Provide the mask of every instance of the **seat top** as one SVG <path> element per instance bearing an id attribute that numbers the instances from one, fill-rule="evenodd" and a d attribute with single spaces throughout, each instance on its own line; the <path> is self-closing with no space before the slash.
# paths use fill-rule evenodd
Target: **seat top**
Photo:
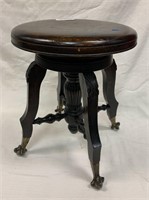
<path id="1" fill-rule="evenodd" d="M 17 47 L 27 51 L 34 52 L 40 54 L 56 55 L 67 56 L 96 56 L 109 55 L 125 51 L 132 49 L 136 45 L 137 35 L 136 31 L 129 27 L 121 24 L 109 22 L 92 20 L 84 20 L 79 19 L 75 20 L 49 20 L 35 21 L 19 25 L 12 30 L 11 35 L 11 40 L 13 44 Z"/>

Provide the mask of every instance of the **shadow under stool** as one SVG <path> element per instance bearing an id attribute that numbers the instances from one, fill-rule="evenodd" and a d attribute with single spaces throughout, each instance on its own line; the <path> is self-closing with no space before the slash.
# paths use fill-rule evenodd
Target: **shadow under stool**
<path id="1" fill-rule="evenodd" d="M 12 30 L 11 35 L 12 43 L 20 49 L 35 53 L 35 59 L 30 65 L 27 71 L 26 76 L 28 93 L 26 110 L 20 120 L 23 133 L 22 144 L 13 150 L 19 155 L 23 155 L 27 151 L 26 148 L 32 134 L 33 124 L 50 123 L 64 119 L 68 124 L 68 128 L 71 133 L 81 132 L 87 141 L 88 147 L 88 153 L 93 173 L 93 179 L 90 185 L 99 190 L 101 188 L 104 180 L 104 178 L 99 175 L 99 166 L 101 150 L 101 143 L 98 130 L 97 115 L 99 110 L 106 110 L 111 123 L 111 129 L 119 129 L 120 123 L 116 121 L 116 115 L 118 104 L 115 98 L 114 92 L 117 67 L 112 55 L 114 54 L 126 51 L 135 47 L 137 39 L 137 34 L 135 30 L 125 25 L 109 22 L 90 20 L 77 20 L 44 20 L 31 22 L 19 25 Z M 57 71 L 58 73 L 58 86 L 57 90 L 58 96 L 58 105 L 55 114 L 49 114 L 42 118 L 35 118 L 38 110 L 39 100 L 40 85 L 45 76 L 47 69 Z M 96 71 L 101 69 L 103 76 L 103 92 L 106 103 L 106 105 L 98 106 L 98 85 L 94 71 Z"/>

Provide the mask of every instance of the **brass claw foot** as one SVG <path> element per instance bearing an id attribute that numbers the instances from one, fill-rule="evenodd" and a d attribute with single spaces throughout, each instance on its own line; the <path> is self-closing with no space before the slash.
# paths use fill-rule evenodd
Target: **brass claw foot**
<path id="1" fill-rule="evenodd" d="M 96 177 L 92 180 L 91 185 L 92 187 L 99 190 L 100 189 L 101 189 L 104 181 L 104 177 L 96 176 L 98 177 Z"/>
<path id="2" fill-rule="evenodd" d="M 58 108 L 55 109 L 55 113 L 56 112 L 61 114 L 63 110 L 64 111 L 63 105 L 60 105 L 56 107 Z"/>
<path id="3" fill-rule="evenodd" d="M 118 130 L 119 129 L 120 123 L 118 122 L 116 123 L 111 125 L 111 129 L 115 129 Z"/>
<path id="4" fill-rule="evenodd" d="M 120 125 L 120 122 L 116 122 L 116 118 L 115 117 L 111 119 L 110 118 L 111 124 L 111 129 L 116 130 L 118 130 Z"/>
<path id="5" fill-rule="evenodd" d="M 15 153 L 20 156 L 24 155 L 27 150 L 26 147 L 30 139 L 31 138 L 23 138 L 22 141 L 21 145 L 20 145 L 16 148 L 14 150 Z"/>
<path id="6" fill-rule="evenodd" d="M 17 155 L 21 156 L 24 155 L 27 150 L 28 149 L 24 148 L 20 145 L 18 147 L 14 149 L 14 151 Z"/>

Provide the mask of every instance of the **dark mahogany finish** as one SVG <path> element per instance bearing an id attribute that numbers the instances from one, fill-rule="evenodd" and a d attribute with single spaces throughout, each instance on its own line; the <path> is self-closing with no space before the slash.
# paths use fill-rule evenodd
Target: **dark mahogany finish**
<path id="1" fill-rule="evenodd" d="M 77 57 L 78 55 L 85 56 L 84 54 L 88 54 L 92 57 L 94 55 L 99 56 L 98 54 L 102 55 L 106 54 L 112 54 L 128 50 L 132 48 L 136 45 L 136 32 L 131 28 L 120 24 L 109 22 L 90 20 L 65 20 L 61 21 L 55 20 L 45 20 L 43 21 L 39 21 L 26 23 L 18 26 L 12 30 L 12 43 L 16 46 L 25 50 L 38 53 L 44 53 L 52 55 L 64 56 L 68 57 L 69 55 Z"/>
<path id="2" fill-rule="evenodd" d="M 118 104 L 115 98 L 114 89 L 115 89 L 116 71 L 117 67 L 115 62 L 113 59 L 113 54 L 118 53 L 131 49 L 136 46 L 137 36 L 136 31 L 129 27 L 124 25 L 115 23 L 91 20 L 42 20 L 44 21 L 39 21 L 22 24 L 14 28 L 11 33 L 12 43 L 17 47 L 24 50 L 36 53 L 35 61 L 29 66 L 27 71 L 28 95 L 27 107 L 23 115 L 20 120 L 22 125 L 23 135 L 22 143 L 14 151 L 19 155 L 23 155 L 26 151 L 26 147 L 31 137 L 33 124 L 50 123 L 64 119 L 68 124 L 68 128 L 71 133 L 81 132 L 88 143 L 88 153 L 93 173 L 93 179 L 90 185 L 99 190 L 101 188 L 104 180 L 104 178 L 99 175 L 99 166 L 101 150 L 101 143 L 98 128 L 98 111 L 107 109 L 107 113 L 110 120 L 112 129 L 119 129 L 120 122 L 116 122 L 116 115 Z M 56 110 L 56 114 L 49 114 L 42 118 L 35 119 L 39 103 L 39 95 L 40 85 L 46 73 L 46 69 L 57 71 L 58 73 L 58 87 L 57 91 L 58 95 L 58 105 Z M 98 93 L 99 95 L 98 85 L 94 71 L 102 69 L 103 77 L 103 92 L 107 105 L 98 106 Z M 83 106 L 81 100 L 83 98 Z"/>

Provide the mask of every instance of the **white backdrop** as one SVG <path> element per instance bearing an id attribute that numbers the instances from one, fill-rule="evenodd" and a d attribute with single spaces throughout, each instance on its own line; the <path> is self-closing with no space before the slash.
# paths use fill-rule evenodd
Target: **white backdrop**
<path id="1" fill-rule="evenodd" d="M 149 67 L 148 61 L 149 53 L 149 1 L 147 0 L 0 0 L 0 38 L 1 42 L 0 53 L 1 81 L 1 130 L 0 128 L 1 142 L 0 148 L 1 156 L 0 164 L 1 172 L 1 200 L 52 200 L 56 199 L 73 200 L 91 200 L 95 199 L 108 200 L 145 200 L 149 199 L 149 106 Z M 130 51 L 115 55 L 118 67 L 117 73 L 116 92 L 116 97 L 120 104 L 117 119 L 122 123 L 119 132 L 115 132 L 109 129 L 110 124 L 105 112 L 99 113 L 99 127 L 102 144 L 101 170 L 101 175 L 105 177 L 104 185 L 101 191 L 97 191 L 89 187 L 92 176 L 91 170 L 87 154 L 86 143 L 81 134 L 74 135 L 70 134 L 64 121 L 50 125 L 35 126 L 32 138 L 28 146 L 28 151 L 25 157 L 17 157 L 13 152 L 13 148 L 17 146 L 21 140 L 21 127 L 18 120 L 24 110 L 26 102 L 26 93 L 25 72 L 29 64 L 34 58 L 34 54 L 17 49 L 10 42 L 10 34 L 13 27 L 24 22 L 45 19 L 73 19 L 77 18 L 103 20 L 118 22 L 133 27 L 138 33 L 138 43 L 137 47 Z M 57 105 L 56 98 L 57 73 L 49 70 L 42 84 L 40 104 L 38 116 L 43 116 L 54 111 Z M 100 72 L 96 73 L 99 83 L 100 95 L 99 104 L 105 103 L 102 96 L 102 78 Z"/>

